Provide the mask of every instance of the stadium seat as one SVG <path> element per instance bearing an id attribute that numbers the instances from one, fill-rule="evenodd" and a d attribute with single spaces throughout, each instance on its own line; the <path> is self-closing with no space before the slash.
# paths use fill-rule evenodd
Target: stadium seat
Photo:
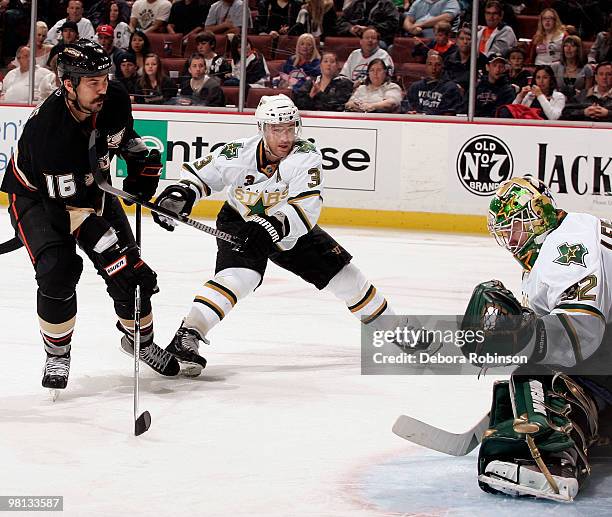
<path id="1" fill-rule="evenodd" d="M 256 108 L 262 96 L 267 95 L 273 95 L 284 94 L 291 97 L 292 93 L 292 90 L 287 88 L 250 88 L 248 93 L 247 98 L 245 105 L 246 108 Z"/>
<path id="2" fill-rule="evenodd" d="M 279 76 L 281 70 L 286 61 L 284 60 L 271 60 L 266 62 L 270 73 L 270 78 L 272 79 Z"/>
<path id="3" fill-rule="evenodd" d="M 354 50 L 359 48 L 359 39 L 356 37 L 336 37 L 328 36 L 325 41 L 324 51 L 332 51 L 336 53 L 339 60 L 345 61 L 351 53 Z"/>
<path id="4" fill-rule="evenodd" d="M 267 61 L 272 60 L 274 53 L 273 40 L 272 36 L 268 35 L 249 35 L 248 38 L 250 40 L 253 47 L 262 54 Z"/>
<path id="5" fill-rule="evenodd" d="M 156 54 L 161 58 L 170 57 L 182 57 L 182 34 L 152 33 L 148 33 L 147 36 L 149 39 L 151 46 L 151 51 Z M 169 52 L 165 48 L 168 43 L 169 45 Z"/>
<path id="6" fill-rule="evenodd" d="M 517 15 L 517 29 L 516 34 L 517 38 L 525 38 L 532 39 L 537 30 L 539 16 L 531 15 Z"/>
<path id="7" fill-rule="evenodd" d="M 177 71 L 179 75 L 182 75 L 185 68 L 187 62 L 187 58 L 163 58 L 162 56 L 161 61 L 164 67 L 165 72 L 169 75 L 171 71 Z"/>
<path id="8" fill-rule="evenodd" d="M 239 106 L 239 86 L 221 86 L 225 97 L 226 106 Z"/>
<path id="9" fill-rule="evenodd" d="M 225 56 L 227 45 L 227 36 L 223 34 L 223 35 L 218 34 L 214 36 L 216 40 L 216 45 L 215 52 L 221 56 Z M 193 53 L 197 51 L 196 38 L 197 34 L 189 36 L 183 52 L 183 56 L 188 58 Z"/>
<path id="10" fill-rule="evenodd" d="M 395 76 L 398 83 L 406 90 L 410 84 L 423 78 L 426 74 L 426 65 L 421 63 L 401 63 L 396 65 L 395 70 Z"/>
<path id="11" fill-rule="evenodd" d="M 428 39 L 424 39 L 409 37 L 396 37 L 391 48 L 390 53 L 392 59 L 395 64 L 407 63 L 411 62 L 416 63 L 423 63 L 425 60 L 424 56 L 413 56 L 414 47 L 420 44 L 426 45 L 431 41 Z"/>

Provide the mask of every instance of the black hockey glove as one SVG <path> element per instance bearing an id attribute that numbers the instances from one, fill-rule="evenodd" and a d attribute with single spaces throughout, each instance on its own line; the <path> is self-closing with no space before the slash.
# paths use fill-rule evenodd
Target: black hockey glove
<path id="1" fill-rule="evenodd" d="M 285 215 L 281 212 L 276 212 L 273 216 L 263 215 L 255 216 L 245 223 L 243 227 L 238 233 L 237 237 L 245 242 L 239 247 L 239 251 L 247 255 L 254 260 L 263 258 L 267 258 L 272 251 L 275 243 L 279 242 L 289 231 L 289 223 Z"/>
<path id="2" fill-rule="evenodd" d="M 133 297 L 134 289 L 139 284 L 141 288 L 141 294 L 143 298 L 148 298 L 159 291 L 157 284 L 157 274 L 140 258 L 137 246 L 130 246 L 120 247 L 116 245 L 98 255 L 98 262 L 103 271 L 102 275 L 111 281 L 107 288 L 108 293 L 115 300 L 129 300 Z"/>
<path id="3" fill-rule="evenodd" d="M 162 166 L 160 151 L 153 149 L 146 154 L 143 153 L 142 158 L 130 157 L 126 159 L 128 174 L 123 183 L 123 189 L 130 194 L 140 197 L 147 201 L 155 194 L 160 178 Z"/>
<path id="4" fill-rule="evenodd" d="M 187 186 L 179 183 L 166 187 L 162 193 L 156 198 L 155 205 L 162 207 L 179 215 L 188 216 L 193 208 L 196 198 L 195 192 Z M 173 220 L 153 211 L 152 213 L 154 221 L 163 228 L 169 231 L 173 231 L 177 223 Z"/>

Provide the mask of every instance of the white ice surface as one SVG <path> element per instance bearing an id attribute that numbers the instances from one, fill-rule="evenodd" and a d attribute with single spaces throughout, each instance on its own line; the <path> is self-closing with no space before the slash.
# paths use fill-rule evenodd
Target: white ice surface
<path id="1" fill-rule="evenodd" d="M 478 490 L 474 455 L 454 461 L 413 445 L 390 433 L 396 416 L 405 413 L 459 433 L 474 424 L 489 408 L 491 378 L 456 377 L 360 376 L 360 327 L 342 303 L 270 263 L 264 284 L 209 334 L 213 345 L 203 351 L 210 364 L 199 379 L 165 379 L 142 366 L 141 407 L 152 414 L 152 428 L 140 438 L 132 435 L 132 360 L 120 352 L 112 305 L 101 280 L 87 261 L 78 289 L 79 309 L 73 347 L 69 387 L 54 404 L 39 384 L 44 357 L 35 311 L 35 282 L 27 254 L 24 249 L 0 257 L 0 459 L 0 495 L 64 495 L 64 515 L 77 516 L 352 516 L 398 515 L 497 514 L 501 501 Z M 521 273 L 512 259 L 489 238 L 333 228 L 329 232 L 354 255 L 354 261 L 400 313 L 461 314 L 476 283 L 496 277 L 516 291 Z M 157 342 L 165 347 L 188 309 L 195 289 L 214 274 L 215 239 L 183 226 L 170 235 L 143 218 L 143 257 L 158 273 L 161 292 L 153 298 Z M 0 214 L 0 240 L 12 236 L 8 217 Z M 447 487 L 457 479 L 466 499 Z"/>

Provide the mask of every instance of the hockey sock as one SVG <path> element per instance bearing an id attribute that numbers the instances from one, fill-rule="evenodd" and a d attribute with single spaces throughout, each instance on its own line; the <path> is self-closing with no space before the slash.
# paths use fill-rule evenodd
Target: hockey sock
<path id="1" fill-rule="evenodd" d="M 141 346 L 144 348 L 153 342 L 153 316 L 151 312 L 145 316 L 141 316 L 140 323 Z M 134 330 L 134 319 L 126 319 L 119 317 L 118 318 L 117 328 L 121 331 L 133 342 Z"/>
<path id="2" fill-rule="evenodd" d="M 75 326 L 77 307 L 76 292 L 66 299 L 62 299 L 52 298 L 42 293 L 39 288 L 37 292 L 37 311 L 39 320 L 40 330 L 46 352 L 52 355 L 65 355 L 70 351 L 72 334 Z"/>
<path id="3" fill-rule="evenodd" d="M 197 330 L 201 337 L 206 336 L 207 332 L 227 315 L 239 300 L 251 293 L 259 284 L 261 277 L 256 271 L 244 268 L 228 268 L 217 273 L 214 278 L 206 282 L 201 290 L 195 297 L 191 308 L 183 323 L 186 327 Z"/>
<path id="4" fill-rule="evenodd" d="M 365 324 L 373 323 L 380 315 L 391 315 L 395 314 L 388 304 L 384 296 L 378 292 L 375 286 L 368 281 L 360 270 L 352 264 L 348 264 L 337 274 L 332 279 L 326 287 L 325 290 L 332 292 L 335 296 L 345 302 L 350 312 Z"/>

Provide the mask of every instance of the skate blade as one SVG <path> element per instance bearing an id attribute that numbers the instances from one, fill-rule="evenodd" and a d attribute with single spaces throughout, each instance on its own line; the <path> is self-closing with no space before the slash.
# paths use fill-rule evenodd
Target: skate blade
<path id="1" fill-rule="evenodd" d="M 201 365 L 197 363 L 193 362 L 179 361 L 180 369 L 180 374 L 186 377 L 196 377 L 200 375 L 203 369 Z"/>
<path id="2" fill-rule="evenodd" d="M 478 478 L 480 481 L 508 495 L 521 496 L 531 496 L 540 499 L 544 499 L 567 503 L 570 503 L 574 501 L 573 497 L 566 493 L 556 494 L 552 492 L 544 492 L 540 490 L 497 478 L 481 474 Z M 515 493 L 509 493 L 509 491 L 513 492 Z"/>

